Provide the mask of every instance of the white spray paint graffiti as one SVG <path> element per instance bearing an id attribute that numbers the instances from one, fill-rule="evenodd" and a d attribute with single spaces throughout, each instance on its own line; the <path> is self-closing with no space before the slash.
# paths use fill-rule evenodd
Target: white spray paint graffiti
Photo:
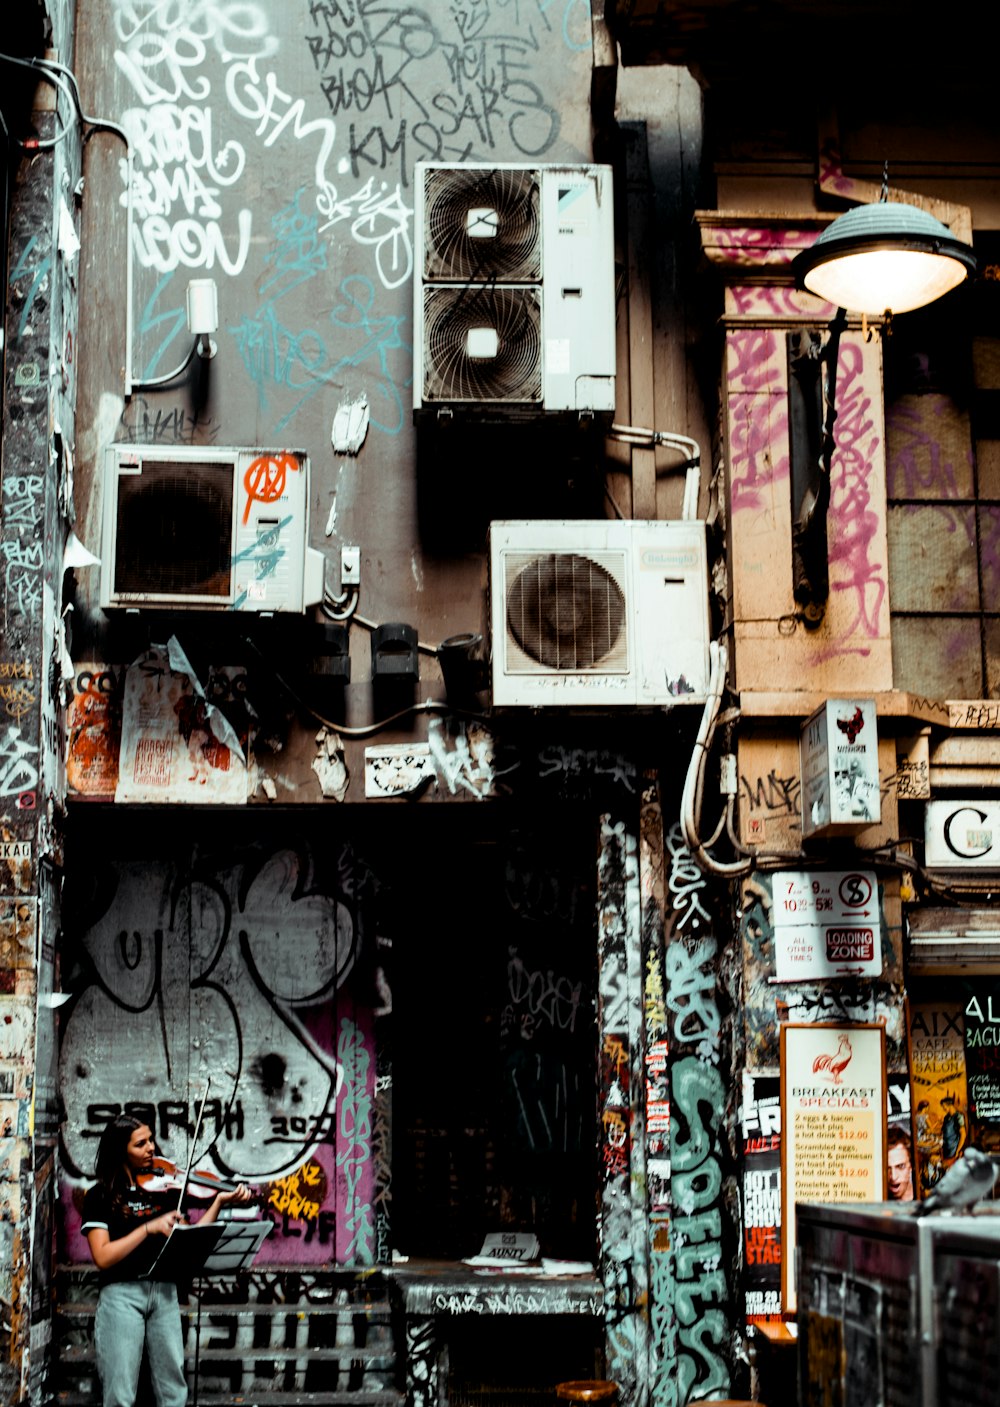
<path id="1" fill-rule="evenodd" d="M 40 610 L 42 595 L 42 574 L 44 563 L 44 546 L 40 543 L 25 543 L 15 540 L 0 543 L 0 549 L 6 564 L 5 583 L 7 608 L 9 613 L 32 617 Z"/>
<path id="2" fill-rule="evenodd" d="M 204 67 L 220 58 L 224 65 L 248 56 L 269 56 L 278 48 L 262 7 L 240 0 L 226 4 L 205 0 L 140 0 L 136 3 L 120 2 L 115 11 L 116 64 L 142 104 L 125 112 L 122 120 L 133 148 L 133 245 L 139 265 L 167 274 L 179 267 L 210 270 L 217 266 L 229 276 L 242 272 L 249 254 L 253 214 L 246 207 L 237 213 L 235 232 L 223 233 L 219 189 L 234 186 L 243 174 L 247 159 L 243 146 L 232 137 L 220 145 L 213 139 L 210 78 Z"/>
<path id="3" fill-rule="evenodd" d="M 441 719 L 431 719 L 428 732 L 428 746 L 439 779 L 453 795 L 461 788 L 480 800 L 493 794 L 494 776 L 494 741 L 492 736 L 482 725 L 457 723 L 450 737 Z"/>
<path id="4" fill-rule="evenodd" d="M 317 209 L 328 220 L 333 213 L 337 197 L 336 188 L 329 179 L 326 167 L 335 145 L 336 127 L 329 117 L 304 121 L 305 103 L 301 98 L 295 99 L 279 87 L 274 73 L 269 70 L 262 82 L 257 70 L 256 60 L 252 58 L 243 62 L 231 65 L 227 71 L 225 84 L 227 96 L 232 107 L 240 116 L 257 123 L 255 135 L 264 137 L 264 147 L 270 147 L 290 128 L 289 134 L 297 140 L 319 137 L 319 146 L 314 165 L 314 179 L 318 194 L 316 199 Z"/>
<path id="5" fill-rule="evenodd" d="M 645 1149 L 641 1123 L 633 1129 L 633 1090 L 642 1087 L 642 996 L 638 838 L 624 824 L 602 815 L 598 874 L 599 894 L 598 913 L 601 1067 L 600 1109 L 604 1171 L 602 1194 L 602 1246 L 601 1269 L 605 1307 L 605 1340 L 608 1376 L 618 1382 L 625 1400 L 633 1400 L 640 1390 L 640 1366 L 649 1360 L 648 1279 L 645 1251 L 645 1208 L 640 1198 L 632 1197 L 632 1186 L 645 1183 Z"/>
<path id="6" fill-rule="evenodd" d="M 21 735 L 20 729 L 12 723 L 0 738 L 0 796 L 7 797 L 34 790 L 38 782 L 38 769 L 32 758 L 38 754 L 38 747 L 27 742 Z"/>
<path id="7" fill-rule="evenodd" d="M 44 545 L 34 539 L 34 530 L 42 520 L 44 504 L 44 481 L 40 475 L 8 475 L 3 479 L 3 523 L 5 532 L 12 535 L 0 543 L 0 552 L 5 563 L 5 595 L 7 611 L 12 614 L 31 616 L 38 612 L 41 602 L 42 576 L 44 562 Z M 23 541 L 19 534 L 25 534 Z"/>
<path id="8" fill-rule="evenodd" d="M 403 200 L 399 182 L 392 190 L 386 182 L 371 177 L 352 195 L 336 197 L 332 211 L 325 224 L 320 227 L 323 232 L 341 222 L 350 221 L 350 234 L 357 243 L 374 247 L 376 266 L 382 285 L 387 289 L 398 287 L 408 280 L 413 270 L 413 253 L 410 225 L 413 210 Z"/>
<path id="9" fill-rule="evenodd" d="M 688 1052 L 674 1059 L 671 1071 L 671 1149 L 673 1214 L 674 1302 L 678 1327 L 677 1384 L 677 1403 L 730 1391 L 731 1379 L 723 1348 L 730 1334 L 725 1307 L 729 1293 L 722 1262 L 721 1229 L 722 1170 L 719 1151 L 727 1090 L 718 1068 L 721 1018 L 715 998 L 717 941 L 710 933 L 711 919 L 701 900 L 707 883 L 684 844 L 679 824 L 674 825 L 666 840 L 669 868 L 668 888 L 672 907 L 666 956 L 666 1006 L 673 1016 L 671 1039 L 673 1049 Z"/>

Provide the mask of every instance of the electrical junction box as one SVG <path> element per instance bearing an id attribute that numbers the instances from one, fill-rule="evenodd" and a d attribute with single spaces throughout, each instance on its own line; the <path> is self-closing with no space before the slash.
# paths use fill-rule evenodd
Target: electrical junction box
<path id="1" fill-rule="evenodd" d="M 802 833 L 804 838 L 854 833 L 880 822 L 881 814 L 876 706 L 873 699 L 829 699 L 805 721 L 800 734 L 801 799 Z"/>

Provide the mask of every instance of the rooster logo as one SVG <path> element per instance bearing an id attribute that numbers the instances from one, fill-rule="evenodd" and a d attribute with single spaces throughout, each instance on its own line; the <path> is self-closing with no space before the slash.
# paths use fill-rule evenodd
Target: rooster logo
<path id="1" fill-rule="evenodd" d="M 856 707 L 853 715 L 847 719 L 836 719 L 837 726 L 847 737 L 849 743 L 853 744 L 856 738 L 864 726 L 864 717 L 860 707 Z"/>
<path id="2" fill-rule="evenodd" d="M 833 1084 L 842 1084 L 842 1073 L 852 1058 L 853 1051 L 847 1035 L 842 1035 L 839 1039 L 839 1043 L 836 1052 L 819 1054 L 814 1060 L 812 1066 L 813 1073 L 827 1070 L 832 1077 Z"/>

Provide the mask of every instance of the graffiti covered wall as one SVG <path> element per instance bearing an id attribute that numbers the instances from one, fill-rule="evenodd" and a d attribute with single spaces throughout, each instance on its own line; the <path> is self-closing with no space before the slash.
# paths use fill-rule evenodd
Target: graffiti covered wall
<path id="1" fill-rule="evenodd" d="M 197 851 L 171 861 L 149 859 L 96 863 L 92 871 L 71 879 L 74 924 L 63 951 L 63 986 L 71 998 L 61 1010 L 60 1080 L 65 1106 L 62 1156 L 64 1237 L 71 1258 L 86 1261 L 88 1251 L 79 1233 L 79 1199 L 92 1174 L 98 1138 L 105 1123 L 122 1109 L 148 1121 L 164 1155 L 185 1166 L 201 1099 L 207 1094 L 203 1126 L 194 1150 L 195 1165 L 257 1185 L 274 1227 L 259 1261 L 374 1264 L 378 1247 L 375 1018 L 365 924 L 370 924 L 375 876 L 346 844 L 327 849 L 247 847 L 222 856 Z"/>

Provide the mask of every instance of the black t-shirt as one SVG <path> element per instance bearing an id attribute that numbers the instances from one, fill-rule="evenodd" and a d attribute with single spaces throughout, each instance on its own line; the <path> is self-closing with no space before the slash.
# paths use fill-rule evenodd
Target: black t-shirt
<path id="1" fill-rule="evenodd" d="M 161 1199 L 155 1198 L 138 1187 L 123 1195 L 112 1196 L 103 1184 L 98 1183 L 84 1195 L 82 1234 L 98 1228 L 106 1229 L 111 1241 L 119 1240 L 145 1222 L 162 1214 L 164 1209 Z M 147 1275 L 165 1245 L 165 1237 L 158 1235 L 147 1235 L 132 1252 L 116 1264 L 99 1273 L 99 1285 L 136 1280 Z"/>

